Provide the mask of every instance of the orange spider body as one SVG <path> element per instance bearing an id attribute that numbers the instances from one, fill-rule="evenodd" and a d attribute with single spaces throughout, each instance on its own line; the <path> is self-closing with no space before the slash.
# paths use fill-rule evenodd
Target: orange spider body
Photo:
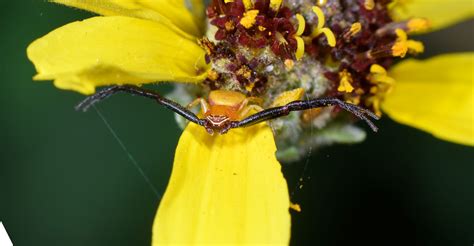
<path id="1" fill-rule="evenodd" d="M 215 90 L 210 92 L 208 97 L 209 109 L 204 114 L 205 117 L 225 116 L 229 120 L 239 120 L 240 118 L 239 112 L 244 105 L 245 107 L 244 102 L 246 102 L 246 96 L 241 93 L 232 91 L 220 90 Z"/>
<path id="2" fill-rule="evenodd" d="M 188 107 L 192 107 L 199 103 L 200 103 L 203 116 L 206 118 L 209 124 L 206 128 L 219 131 L 227 128 L 228 124 L 232 121 L 237 121 L 243 119 L 253 108 L 257 111 L 263 110 L 257 105 L 253 104 L 249 105 L 249 101 L 255 101 L 256 99 L 251 97 L 247 97 L 243 94 L 239 92 L 224 90 L 214 90 L 209 93 L 207 101 L 205 99 L 199 98 L 188 105 Z"/>

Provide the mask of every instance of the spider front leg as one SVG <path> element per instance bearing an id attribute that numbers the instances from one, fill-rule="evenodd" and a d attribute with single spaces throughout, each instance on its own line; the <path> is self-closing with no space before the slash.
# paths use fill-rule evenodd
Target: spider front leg
<path id="1" fill-rule="evenodd" d="M 205 99 L 201 98 L 197 98 L 194 100 L 185 107 L 188 109 L 190 109 L 200 104 L 201 108 L 201 112 L 204 114 L 205 114 L 210 110 L 210 106 L 208 102 Z"/>
<path id="2" fill-rule="evenodd" d="M 250 97 L 248 98 L 246 98 L 241 104 L 238 110 L 239 114 L 238 117 L 239 119 L 243 119 L 245 117 L 253 110 L 256 112 L 259 112 L 264 110 L 262 107 L 257 104 L 248 104 L 251 103 L 261 103 L 261 99 L 260 98 Z"/>
<path id="3" fill-rule="evenodd" d="M 204 120 L 198 118 L 194 113 L 177 103 L 164 97 L 153 91 L 135 86 L 112 86 L 102 90 L 93 95 L 88 97 L 78 104 L 75 108 L 77 110 L 87 111 L 90 107 L 114 94 L 119 92 L 123 92 L 148 98 L 153 99 L 160 104 L 180 115 L 190 121 L 202 126 L 206 123 Z"/>
<path id="4" fill-rule="evenodd" d="M 375 133 L 378 129 L 375 125 L 367 116 L 377 120 L 380 118 L 374 114 L 370 111 L 356 105 L 344 102 L 339 99 L 335 98 L 319 98 L 321 99 L 304 100 L 300 100 L 291 102 L 283 106 L 271 108 L 266 109 L 250 116 L 240 121 L 236 121 L 232 122 L 232 128 L 241 127 L 245 127 L 259 123 L 265 121 L 270 120 L 284 116 L 288 115 L 291 111 L 300 111 L 310 109 L 323 107 L 328 106 L 337 106 L 353 114 L 360 119 L 364 120 L 371 128 Z"/>

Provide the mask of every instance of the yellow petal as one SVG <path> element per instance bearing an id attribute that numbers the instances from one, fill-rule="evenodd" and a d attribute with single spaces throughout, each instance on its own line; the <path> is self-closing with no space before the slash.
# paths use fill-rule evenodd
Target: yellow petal
<path id="1" fill-rule="evenodd" d="M 227 134 L 210 136 L 202 127 L 191 123 L 187 127 L 180 138 L 176 153 L 172 174 L 167 189 L 159 207 L 153 229 L 153 240 L 152 245 L 191 245 L 195 244 L 204 245 L 239 245 L 243 244 L 262 245 L 288 245 L 290 237 L 290 217 L 289 210 L 290 204 L 288 191 L 286 182 L 281 172 L 281 167 L 275 157 L 276 149 L 272 132 L 265 123 L 247 128 L 230 130 Z"/>
<path id="2" fill-rule="evenodd" d="M 474 87 L 473 83 L 474 73 L 474 53 L 460 53 L 440 56 L 424 61 L 409 60 L 401 63 L 393 68 L 390 73 L 396 80 L 392 93 L 388 94 L 383 106 L 384 111 L 392 118 L 398 122 L 412 126 L 431 133 L 439 138 L 461 144 L 474 145 Z"/>
<path id="3" fill-rule="evenodd" d="M 195 39 L 175 32 L 162 23 L 128 17 L 114 16 L 116 17 L 97 17 L 78 22 L 71 23 L 55 30 L 32 43 L 27 50 L 28 57 L 34 64 L 38 72 L 34 79 L 39 80 L 55 80 L 55 85 L 62 89 L 70 89 L 86 94 L 94 93 L 96 86 L 101 86 L 115 84 L 137 84 L 161 81 L 188 82 L 198 83 L 206 77 L 206 65 L 204 59 L 204 52 L 197 44 Z"/>
<path id="4" fill-rule="evenodd" d="M 427 18 L 431 23 L 433 29 L 439 29 L 473 17 L 474 15 L 474 5 L 472 0 L 458 0 L 454 1 L 444 0 L 399 0 L 397 5 L 392 10 L 392 15 L 395 20 L 400 21 L 415 17 Z"/>
<path id="5" fill-rule="evenodd" d="M 182 30 L 190 34 L 197 36 L 201 35 L 203 31 L 199 29 L 201 24 L 196 20 L 203 17 L 194 16 L 188 9 L 186 5 L 186 0 L 50 0 L 53 2 L 90 11 L 106 16 L 126 16 L 157 21 L 161 23 L 173 24 Z M 193 0 L 191 8 L 197 15 L 200 11 L 204 11 L 202 4 L 203 1 Z M 201 7 L 199 4 L 201 1 Z"/>
<path id="6" fill-rule="evenodd" d="M 189 8 L 193 15 L 196 23 L 201 31 L 201 33 L 204 33 L 205 27 L 205 19 L 206 15 L 205 8 L 206 8 L 204 0 L 188 0 L 190 4 L 190 6 Z"/>
<path id="7" fill-rule="evenodd" d="M 305 92 L 303 88 L 296 88 L 296 89 L 285 91 L 281 93 L 275 98 L 270 107 L 276 107 L 283 106 L 289 103 L 294 101 L 301 100 L 303 97 Z"/>

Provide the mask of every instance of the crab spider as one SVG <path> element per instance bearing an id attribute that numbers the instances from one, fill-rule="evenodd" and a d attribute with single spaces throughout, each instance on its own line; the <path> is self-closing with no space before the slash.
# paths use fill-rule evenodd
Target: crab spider
<path id="1" fill-rule="evenodd" d="M 368 117 L 378 120 L 377 116 L 368 110 L 360 107 L 356 105 L 344 102 L 336 98 L 323 98 L 293 101 L 283 106 L 267 108 L 263 109 L 256 104 L 251 104 L 258 100 L 257 98 L 247 97 L 243 94 L 238 92 L 225 90 L 214 90 L 210 92 L 207 99 L 199 98 L 188 105 L 189 108 L 200 104 L 204 118 L 200 118 L 187 108 L 150 90 L 134 86 L 112 86 L 86 98 L 76 106 L 76 110 L 86 111 L 90 107 L 96 103 L 118 92 L 124 92 L 145 97 L 156 100 L 160 104 L 170 109 L 188 120 L 205 128 L 210 135 L 217 131 L 223 135 L 232 128 L 245 127 L 284 116 L 288 115 L 291 111 L 298 111 L 329 106 L 337 106 L 353 114 L 360 119 L 364 120 L 373 130 L 377 132 L 377 128 Z M 251 110 L 257 111 L 257 113 L 247 116 Z"/>

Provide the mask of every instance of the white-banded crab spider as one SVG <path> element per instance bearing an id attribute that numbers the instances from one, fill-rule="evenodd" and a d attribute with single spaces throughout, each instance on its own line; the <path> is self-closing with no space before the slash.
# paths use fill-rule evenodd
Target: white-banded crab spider
<path id="1" fill-rule="evenodd" d="M 124 92 L 149 98 L 154 99 L 160 104 L 170 109 L 188 120 L 205 128 L 210 135 L 217 131 L 223 135 L 232 128 L 245 127 L 287 115 L 293 111 L 298 111 L 334 105 L 339 107 L 353 114 L 360 119 L 364 120 L 373 130 L 377 132 L 377 128 L 367 116 L 377 120 L 379 119 L 376 115 L 369 111 L 356 105 L 344 102 L 336 98 L 322 98 L 306 100 L 298 100 L 287 103 L 286 105 L 264 109 L 255 104 L 250 104 L 255 98 L 249 98 L 239 92 L 223 90 L 214 90 L 210 92 L 207 100 L 199 98 L 192 102 L 188 107 L 192 107 L 200 103 L 203 117 L 205 118 L 200 118 L 194 113 L 187 108 L 150 90 L 134 86 L 112 86 L 86 98 L 76 106 L 76 110 L 86 111 L 92 105 L 118 92 Z M 246 116 L 253 108 L 257 113 Z"/>

